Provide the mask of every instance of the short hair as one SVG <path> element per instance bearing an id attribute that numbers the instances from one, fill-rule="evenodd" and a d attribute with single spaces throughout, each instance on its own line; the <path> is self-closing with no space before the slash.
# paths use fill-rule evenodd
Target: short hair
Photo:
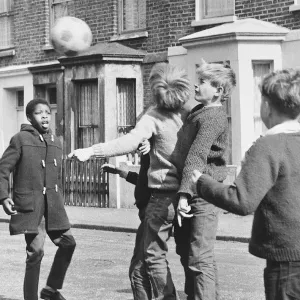
<path id="1" fill-rule="evenodd" d="M 268 73 L 261 81 L 260 86 L 261 94 L 266 97 L 271 106 L 281 113 L 295 120 L 300 113 L 300 69 L 295 69 L 289 68 L 287 69 L 279 70 Z"/>
<path id="2" fill-rule="evenodd" d="M 153 67 L 150 73 L 149 82 L 152 94 L 153 100 L 158 108 L 170 111 L 176 111 L 180 109 L 189 99 L 191 94 L 191 88 L 189 80 L 185 71 L 182 69 L 170 64 L 166 63 L 156 63 Z"/>
<path id="3" fill-rule="evenodd" d="M 229 64 L 225 62 L 223 63 L 208 63 L 203 60 L 201 64 L 197 66 L 196 72 L 197 76 L 205 79 L 209 80 L 211 85 L 215 87 L 223 87 L 223 93 L 221 98 L 221 102 L 226 101 L 231 95 L 233 89 L 236 85 L 236 77 L 235 73 L 232 69 Z"/>
<path id="4" fill-rule="evenodd" d="M 26 107 L 26 114 L 27 116 L 31 116 L 35 108 L 38 104 L 43 104 L 48 106 L 51 111 L 51 108 L 49 102 L 44 99 L 38 98 L 36 98 L 28 102 L 27 106 Z"/>

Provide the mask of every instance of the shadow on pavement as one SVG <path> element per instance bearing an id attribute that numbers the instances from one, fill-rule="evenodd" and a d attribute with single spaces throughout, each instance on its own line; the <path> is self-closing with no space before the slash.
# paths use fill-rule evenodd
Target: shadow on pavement
<path id="1" fill-rule="evenodd" d="M 19 300 L 17 299 L 9 298 L 3 297 L 5 296 L 0 295 L 0 300 Z"/>
<path id="2" fill-rule="evenodd" d="M 132 290 L 130 289 L 121 289 L 116 291 L 119 293 L 127 293 L 131 294 L 132 292 Z M 1 300 L 1 297 L 0 299 Z"/>
<path id="3" fill-rule="evenodd" d="M 126 293 L 131 294 L 132 292 L 132 290 L 130 289 L 121 289 L 116 291 L 119 293 Z M 185 296 L 186 298 L 186 293 L 185 295 L 184 291 L 178 291 L 179 298 L 182 299 L 186 299 Z M 16 300 L 14 299 L 2 299 L 5 300 Z M 1 296 L 0 299 L 1 300 L 2 300 Z"/>

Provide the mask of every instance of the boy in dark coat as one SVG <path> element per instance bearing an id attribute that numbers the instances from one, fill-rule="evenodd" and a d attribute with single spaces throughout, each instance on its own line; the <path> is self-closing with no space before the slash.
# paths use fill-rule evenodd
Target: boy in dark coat
<path id="1" fill-rule="evenodd" d="M 70 224 L 64 206 L 64 202 L 61 191 L 61 170 L 62 148 L 58 138 L 51 134 L 50 124 L 51 118 L 51 111 L 49 103 L 42 99 L 34 99 L 27 104 L 26 111 L 27 119 L 31 124 L 22 124 L 20 132 L 13 136 L 8 147 L 0 160 L 0 202 L 3 206 L 4 211 L 11 216 L 10 225 L 10 235 L 21 234 L 25 235 L 27 257 L 24 284 L 24 300 L 38 300 L 38 286 L 41 261 L 44 254 L 44 241 L 45 243 L 46 232 L 54 244 L 58 247 L 48 279 L 46 287 L 41 290 L 41 298 L 49 300 L 61 300 L 65 299 L 57 290 L 62 288 L 64 278 L 72 257 L 76 244 L 70 230 Z M 13 196 L 11 200 L 8 193 L 9 176 L 13 171 Z"/>

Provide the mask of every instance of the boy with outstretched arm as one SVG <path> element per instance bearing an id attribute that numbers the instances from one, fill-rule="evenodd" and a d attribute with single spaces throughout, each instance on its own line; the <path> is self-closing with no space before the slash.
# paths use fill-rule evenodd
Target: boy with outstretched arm
<path id="1" fill-rule="evenodd" d="M 24 284 L 24 300 L 38 300 L 38 287 L 41 261 L 44 254 L 44 245 L 46 233 L 58 248 L 52 266 L 46 285 L 41 291 L 40 298 L 47 300 L 65 300 L 58 290 L 62 288 L 66 272 L 69 266 L 76 244 L 70 230 L 70 224 L 65 210 L 60 181 L 62 154 L 62 149 L 59 139 L 52 134 L 50 129 L 51 115 L 51 109 L 49 103 L 42 99 L 33 99 L 26 106 L 27 119 L 32 124 L 22 124 L 21 131 L 12 137 L 9 145 L 0 160 L 0 202 L 3 206 L 4 211 L 11 216 L 10 225 L 10 235 L 24 234 L 27 254 Z M 8 193 L 9 177 L 13 171 L 13 198 L 9 197 Z"/>
<path id="2" fill-rule="evenodd" d="M 178 142 L 178 155 L 182 157 L 178 169 L 182 171 L 180 187 L 178 193 L 180 197 L 177 210 L 178 224 L 175 224 L 174 231 L 176 246 L 176 251 L 180 256 L 185 274 L 185 291 L 188 300 L 215 300 L 217 296 L 217 272 L 214 254 L 214 245 L 218 222 L 218 208 L 193 193 L 190 188 L 190 179 L 192 171 L 196 169 L 211 176 L 218 181 L 222 182 L 227 176 L 226 164 L 228 153 L 228 123 L 225 109 L 222 104 L 230 95 L 236 83 L 234 71 L 228 66 L 223 64 L 207 63 L 202 60 L 201 64 L 197 69 L 197 77 L 198 81 L 195 85 L 195 100 L 200 103 L 192 109 L 183 127 Z"/>
<path id="3" fill-rule="evenodd" d="M 69 156 L 74 156 L 83 161 L 89 159 L 92 155 L 107 156 L 123 155 L 136 149 L 143 140 L 152 138 L 152 146 L 150 152 L 150 164 L 148 172 L 148 187 L 151 191 L 150 199 L 146 209 L 143 229 L 144 233 L 136 244 L 140 247 L 139 253 L 141 258 L 131 273 L 131 282 L 134 299 L 139 300 L 152 300 L 152 290 L 155 299 L 178 300 L 179 296 L 175 288 L 167 258 L 168 248 L 167 242 L 171 236 L 172 228 L 176 210 L 179 181 L 178 171 L 174 159 L 173 154 L 177 141 L 179 132 L 187 115 L 187 111 L 185 105 L 188 101 L 190 96 L 190 84 L 185 71 L 173 65 L 165 63 L 157 63 L 151 70 L 149 80 L 154 106 L 145 113 L 132 131 L 121 137 L 111 141 L 94 145 L 88 148 L 74 150 Z M 151 287 L 144 284 L 146 279 L 151 281 Z"/>
<path id="4" fill-rule="evenodd" d="M 268 129 L 264 137 L 259 138 L 246 154 L 241 170 L 233 185 L 228 186 L 218 182 L 209 176 L 196 170 L 192 174 L 192 180 L 191 187 L 198 195 L 214 205 L 233 213 L 240 215 L 247 215 L 255 212 L 253 221 L 252 232 L 249 247 L 249 252 L 258 257 L 266 259 L 266 266 L 264 273 L 265 296 L 267 300 L 283 300 L 300 299 L 300 184 L 300 126 L 298 120 L 300 112 L 300 70 L 286 69 L 270 73 L 265 76 L 261 84 L 261 104 L 260 113 L 262 120 Z"/>

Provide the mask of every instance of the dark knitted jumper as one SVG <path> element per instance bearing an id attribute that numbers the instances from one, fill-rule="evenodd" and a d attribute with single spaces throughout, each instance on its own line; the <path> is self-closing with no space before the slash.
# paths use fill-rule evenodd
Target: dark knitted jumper
<path id="1" fill-rule="evenodd" d="M 300 147 L 300 132 L 295 133 L 283 133 L 266 136 L 257 140 L 247 153 L 241 170 L 233 186 L 224 185 L 205 175 L 201 176 L 198 181 L 197 188 L 199 195 L 208 201 L 224 209 L 239 215 L 246 215 L 255 211 L 252 230 L 251 240 L 249 246 L 249 250 L 253 255 L 270 260 L 279 261 L 300 261 Z"/>
<path id="2" fill-rule="evenodd" d="M 178 170 L 182 172 L 181 186 L 180 187 L 179 192 L 192 196 L 193 194 L 190 188 L 189 183 L 193 170 L 198 170 L 203 173 L 211 176 L 218 181 L 222 182 L 226 178 L 227 174 L 226 164 L 227 160 L 228 136 L 228 123 L 226 113 L 223 106 L 217 106 L 205 107 L 201 104 L 195 107 L 190 113 L 180 133 L 175 155 L 181 157 L 181 159 L 175 159 L 178 163 Z"/>

